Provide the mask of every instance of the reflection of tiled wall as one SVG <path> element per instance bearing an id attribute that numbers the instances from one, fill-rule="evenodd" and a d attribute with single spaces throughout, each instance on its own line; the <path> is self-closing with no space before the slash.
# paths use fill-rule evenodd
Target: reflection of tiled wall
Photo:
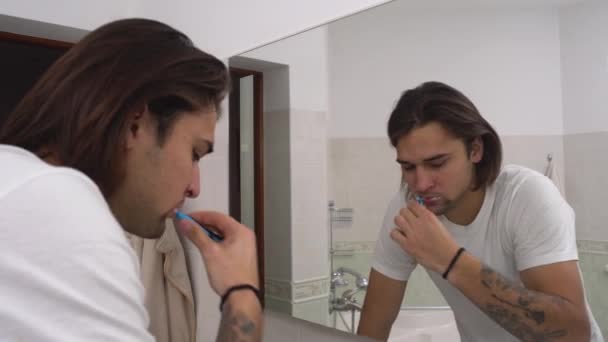
<path id="1" fill-rule="evenodd" d="M 608 231 L 605 227 L 608 220 L 608 211 L 604 209 L 608 200 L 608 154 L 606 150 L 608 143 L 608 132 L 595 132 L 597 133 L 571 134 L 564 136 L 564 145 L 566 153 L 566 190 L 568 202 L 574 209 L 576 214 L 577 234 L 577 239 L 598 240 L 608 240 Z"/>
<path id="2" fill-rule="evenodd" d="M 265 280 L 265 294 L 267 302 L 266 306 L 273 311 L 292 315 L 293 317 L 321 324 L 326 325 L 328 320 L 329 286 L 329 276 L 294 282 L 271 279 L 267 277 Z"/>
<path id="3" fill-rule="evenodd" d="M 594 316 L 602 331 L 603 336 L 608 338 L 608 268 L 608 241 L 602 241 L 578 240 L 579 262 L 583 275 L 586 294 Z"/>
<path id="4" fill-rule="evenodd" d="M 430 278 L 425 270 L 421 267 L 417 267 L 409 279 L 403 304 L 403 306 L 443 306 L 447 305 L 443 297 Z M 334 248 L 341 250 L 351 250 L 354 252 L 348 253 L 339 253 L 334 255 L 333 260 L 333 266 L 334 270 L 342 266 L 352 268 L 368 278 L 371 268 L 371 261 L 373 248 L 375 241 L 360 241 L 356 242 L 338 242 L 334 243 Z M 347 289 L 354 289 L 354 279 L 348 275 L 344 276 L 350 283 L 348 287 L 338 288 L 336 292 L 338 296 Z M 355 298 L 362 304 L 366 292 L 360 292 Z"/>
<path id="5" fill-rule="evenodd" d="M 329 302 L 328 297 L 324 297 L 313 300 L 294 304 L 292 314 L 293 317 L 326 326 L 328 326 L 329 322 Z"/>
<path id="6" fill-rule="evenodd" d="M 284 283 L 288 284 L 291 279 L 292 268 L 291 263 L 291 239 L 292 233 L 290 229 L 285 229 L 291 226 L 291 178 L 289 173 L 281 171 L 289 167 L 290 155 L 289 126 L 290 122 L 289 109 L 270 111 L 264 112 L 264 165 L 273 165 L 264 169 L 264 229 L 265 275 L 266 295 L 270 293 L 276 297 L 283 298 L 282 292 L 290 290 L 289 286 L 285 289 Z M 268 309 L 286 313 L 291 311 L 290 302 L 278 301 L 270 298 L 266 305 Z M 289 299 L 289 293 L 284 296 Z"/>
<path id="7" fill-rule="evenodd" d="M 503 165 L 510 164 L 522 165 L 542 173 L 545 173 L 548 163 L 547 156 L 551 154 L 558 173 L 562 181 L 562 186 L 564 186 L 563 182 L 564 178 L 564 148 L 563 137 L 560 135 L 510 135 L 501 137 L 503 148 Z"/>
<path id="8" fill-rule="evenodd" d="M 334 271 L 340 267 L 348 267 L 358 272 L 368 279 L 371 268 L 370 265 L 371 255 L 369 249 L 365 250 L 364 248 L 360 249 L 352 248 L 349 242 L 348 246 L 354 252 L 344 253 L 338 253 L 333 255 L 333 269 Z M 349 282 L 348 286 L 336 288 L 336 295 L 341 296 L 343 292 L 349 289 L 355 289 L 355 278 L 347 274 L 343 277 Z M 358 302 L 362 304 L 366 292 L 359 292 L 355 297 Z M 369 245 L 373 246 L 376 242 L 360 242 L 359 246 Z M 341 243 L 341 247 L 345 247 L 345 243 Z M 333 248 L 336 248 L 335 243 Z"/>
<path id="9" fill-rule="evenodd" d="M 608 170 L 608 156 L 605 152 L 608 141 L 608 132 L 595 132 L 591 133 L 571 134 L 564 135 L 566 192 L 568 201 L 575 211 L 580 265 L 584 278 L 587 297 L 595 318 L 602 330 L 604 337 L 608 337 L 608 273 L 605 268 L 608 264 L 608 232 L 605 228 L 608 217 L 608 213 L 605 209 L 605 205 L 608 201 L 608 179 L 606 175 Z"/>
<path id="10" fill-rule="evenodd" d="M 448 306 L 443 296 L 430 277 L 427 272 L 423 267 L 417 267 L 412 274 L 409 279 L 406 291 L 406 295 L 403 302 L 403 306 Z"/>
<path id="11" fill-rule="evenodd" d="M 384 216 L 386 205 L 399 188 L 400 182 L 400 169 L 395 160 L 395 153 L 387 138 L 334 138 L 329 141 L 328 173 L 329 183 L 329 198 L 335 201 L 335 205 L 339 208 L 354 208 L 352 225 L 339 225 L 333 232 L 333 241 L 375 241 Z"/>
<path id="12" fill-rule="evenodd" d="M 327 119 L 327 112 L 292 109 L 266 112 L 265 129 L 265 174 L 265 239 L 266 293 L 270 300 L 268 307 L 277 311 L 290 313 L 299 318 L 307 319 L 314 306 L 324 307 L 316 312 L 327 312 L 327 306 L 329 267 L 327 213 L 326 133 Z M 314 320 L 320 320 L 318 313 Z M 318 300 L 320 304 L 311 304 Z"/>
<path id="13" fill-rule="evenodd" d="M 289 172 L 291 176 L 291 230 L 292 300 L 293 306 L 292 313 L 294 317 L 315 322 L 326 323 L 328 314 L 329 271 L 329 245 L 327 199 L 327 112 L 291 108 L 290 119 L 290 163 L 287 169 L 277 170 L 277 172 Z M 274 241 L 280 245 L 282 241 Z"/>
<path id="14" fill-rule="evenodd" d="M 273 278 L 265 277 L 265 296 L 272 299 L 289 303 L 293 302 L 292 301 L 292 289 L 291 282 L 288 280 L 271 279 Z"/>
<path id="15" fill-rule="evenodd" d="M 290 116 L 290 163 L 286 169 L 280 169 L 276 172 L 289 172 L 291 176 L 291 245 L 292 270 L 292 277 L 294 282 L 329 276 L 329 259 L 327 194 L 328 190 L 327 179 L 327 112 L 296 109 L 292 108 Z M 279 239 L 275 243 L 282 244 Z"/>

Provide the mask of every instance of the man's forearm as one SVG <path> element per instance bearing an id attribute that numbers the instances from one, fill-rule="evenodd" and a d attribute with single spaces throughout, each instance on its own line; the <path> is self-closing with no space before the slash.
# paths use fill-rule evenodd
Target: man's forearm
<path id="1" fill-rule="evenodd" d="M 236 291 L 230 295 L 223 308 L 220 325 L 216 341 L 219 342 L 256 342 L 261 341 L 263 320 L 261 306 L 252 291 Z"/>
<path id="2" fill-rule="evenodd" d="M 521 285 L 514 283 L 482 263 L 470 254 L 465 253 L 450 274 L 447 279 L 492 319 L 510 333 L 523 341 L 589 341 L 589 325 L 586 312 L 564 298 L 527 289 Z"/>

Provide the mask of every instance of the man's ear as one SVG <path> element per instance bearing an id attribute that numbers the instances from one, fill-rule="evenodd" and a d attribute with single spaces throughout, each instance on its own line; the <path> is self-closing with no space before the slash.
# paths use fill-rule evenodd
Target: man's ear
<path id="1" fill-rule="evenodd" d="M 474 138 L 472 142 L 471 141 L 470 154 L 470 160 L 474 163 L 478 163 L 482 160 L 483 156 L 484 147 L 483 144 L 483 140 L 479 136 L 475 138 Z"/>
<path id="2" fill-rule="evenodd" d="M 139 138 L 141 138 L 143 124 L 148 110 L 147 104 L 135 109 L 135 110 L 128 114 L 127 129 L 125 140 L 125 145 L 127 150 L 132 149 L 135 145 Z"/>

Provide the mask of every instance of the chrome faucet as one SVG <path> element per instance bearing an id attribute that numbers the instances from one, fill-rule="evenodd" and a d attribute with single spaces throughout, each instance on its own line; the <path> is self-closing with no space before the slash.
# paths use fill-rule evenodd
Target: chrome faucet
<path id="1" fill-rule="evenodd" d="M 330 285 L 331 290 L 330 303 L 330 313 L 334 311 L 345 311 L 354 310 L 359 311 L 361 310 L 361 306 L 354 297 L 358 292 L 365 291 L 368 285 L 368 279 L 354 269 L 346 267 L 339 267 L 332 275 Z M 349 274 L 355 278 L 355 283 L 356 289 L 349 289 L 343 292 L 340 297 L 336 297 L 335 292 L 337 287 L 342 287 L 346 286 L 350 283 L 343 277 L 345 274 Z"/>
<path id="2" fill-rule="evenodd" d="M 347 329 L 352 333 L 355 333 L 356 312 L 361 312 L 362 306 L 354 296 L 359 292 L 367 290 L 368 284 L 368 279 L 354 269 L 346 267 L 340 267 L 332 273 L 330 285 L 330 298 L 329 313 L 334 315 L 334 328 L 336 325 L 336 317 L 339 316 Z M 348 289 L 343 292 L 341 296 L 336 296 L 336 288 L 346 286 L 350 283 L 344 278 L 345 273 L 355 277 L 355 289 Z M 349 327 L 341 314 L 346 311 L 350 311 L 351 322 Z"/>
<path id="3" fill-rule="evenodd" d="M 355 270 L 347 267 L 340 267 L 333 273 L 341 276 L 345 274 L 349 274 L 355 277 L 357 282 L 355 284 L 358 290 L 364 290 L 367 288 L 368 284 L 368 279 L 361 274 Z"/>

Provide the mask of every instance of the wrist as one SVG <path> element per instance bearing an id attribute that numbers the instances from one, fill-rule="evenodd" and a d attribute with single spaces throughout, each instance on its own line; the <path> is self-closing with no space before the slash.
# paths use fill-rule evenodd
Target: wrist
<path id="1" fill-rule="evenodd" d="M 442 254 L 441 259 L 438 259 L 433 270 L 440 275 L 444 274 L 449 267 L 449 266 L 460 247 L 454 243 L 453 245 L 440 249 L 445 252 Z"/>
<path id="2" fill-rule="evenodd" d="M 239 306 L 244 305 L 249 306 L 255 305 L 261 308 L 262 306 L 261 298 L 261 294 L 258 288 L 252 285 L 248 284 L 242 284 L 229 287 L 221 297 L 220 308 L 221 312 L 225 306 L 229 305 L 234 307 L 234 304 L 239 303 Z"/>
<path id="3" fill-rule="evenodd" d="M 458 261 L 458 260 L 462 255 L 465 251 L 465 247 L 460 247 L 453 255 L 453 256 L 442 274 L 443 279 L 447 279 L 450 273 Z"/>
<path id="4" fill-rule="evenodd" d="M 463 286 L 467 286 L 471 279 L 474 279 L 475 276 L 479 274 L 480 270 L 481 263 L 471 254 L 465 250 L 460 256 L 448 274 L 446 280 L 456 287 L 459 288 Z"/>
<path id="5" fill-rule="evenodd" d="M 231 311 L 232 312 L 239 311 L 244 313 L 257 314 L 261 313 L 263 309 L 260 301 L 255 294 L 251 291 L 244 290 L 246 291 L 236 291 L 230 294 L 223 305 L 221 311 L 223 313 Z"/>

